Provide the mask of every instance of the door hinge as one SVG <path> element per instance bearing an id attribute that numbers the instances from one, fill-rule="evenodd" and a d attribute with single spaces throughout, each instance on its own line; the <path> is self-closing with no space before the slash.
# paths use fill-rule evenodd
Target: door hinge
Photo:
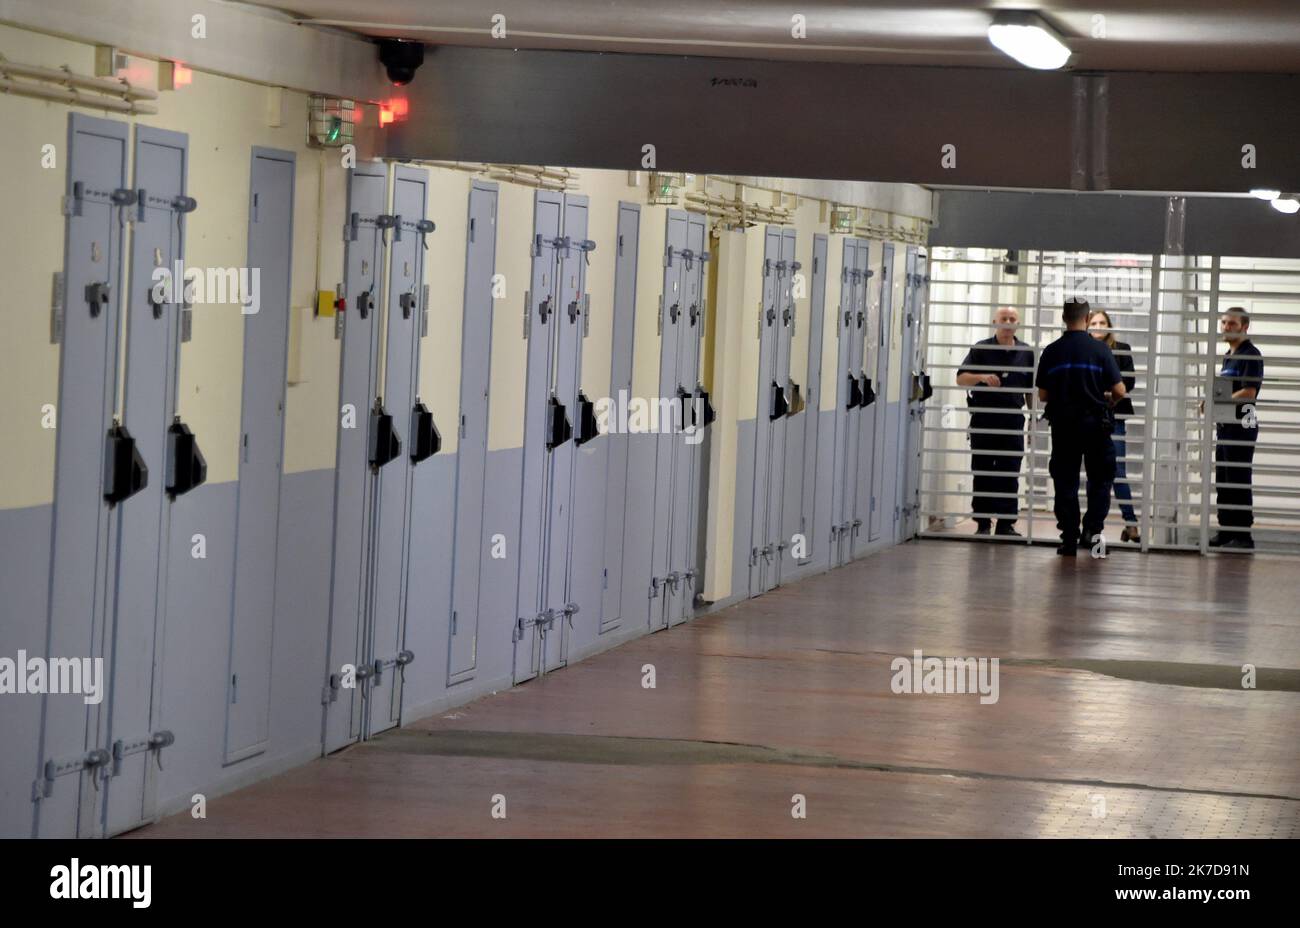
<path id="1" fill-rule="evenodd" d="M 53 274 L 51 298 L 51 315 L 50 344 L 58 344 L 62 342 L 64 325 L 65 285 L 64 273 L 60 271 Z"/>
<path id="2" fill-rule="evenodd" d="M 529 338 L 531 325 L 531 316 L 530 312 L 531 302 L 531 292 L 526 290 L 525 295 L 523 317 L 523 337 L 526 341 Z"/>

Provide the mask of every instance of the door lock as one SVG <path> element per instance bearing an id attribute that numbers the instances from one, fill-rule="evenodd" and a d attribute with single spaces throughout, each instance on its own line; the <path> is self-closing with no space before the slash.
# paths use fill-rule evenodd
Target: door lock
<path id="1" fill-rule="evenodd" d="M 369 291 L 362 291 L 357 295 L 356 302 L 357 311 L 359 318 L 363 319 L 367 318 L 373 306 L 373 294 Z"/>
<path id="2" fill-rule="evenodd" d="M 85 287 L 85 299 L 88 305 L 91 318 L 98 318 L 104 306 L 108 304 L 110 299 L 110 285 L 106 282 L 92 282 Z"/>

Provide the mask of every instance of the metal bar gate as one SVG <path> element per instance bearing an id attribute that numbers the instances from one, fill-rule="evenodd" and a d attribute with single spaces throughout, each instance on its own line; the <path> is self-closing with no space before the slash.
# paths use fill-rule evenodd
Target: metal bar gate
<path id="1" fill-rule="evenodd" d="M 1109 315 L 1117 359 L 1132 358 L 1132 413 L 1117 414 L 1117 476 L 1105 534 L 1107 547 L 1210 551 L 1212 541 L 1251 537 L 1257 550 L 1300 554 L 1300 260 L 1243 257 L 1146 255 L 937 247 L 931 251 L 930 299 L 924 304 L 925 369 L 931 372 L 935 397 L 921 417 L 921 536 L 1033 543 L 1057 543 L 1049 470 L 1050 435 L 1030 376 L 1023 386 L 961 386 L 955 380 L 972 343 L 994 334 L 993 315 L 999 308 L 1015 308 L 1019 317 L 1017 336 L 1033 356 L 1034 366 L 967 364 L 967 372 L 1032 375 L 1042 348 L 1060 334 L 1062 300 L 1078 295 Z M 997 390 L 1024 395 L 1025 408 L 997 410 L 1023 419 L 1024 451 L 997 451 L 1000 457 L 1021 459 L 1018 472 L 972 469 L 972 436 L 1017 436 L 1016 428 L 971 428 L 970 394 Z M 1220 335 L 1220 317 L 1235 306 L 1249 313 L 1249 342 L 1259 349 L 1265 372 L 1254 402 L 1231 401 L 1231 377 L 1222 377 L 1226 347 Z M 1007 512 L 973 511 L 974 477 L 1001 477 L 1002 490 L 978 492 L 982 503 L 1011 498 L 1022 538 L 974 534 L 975 519 L 1009 519 Z"/>

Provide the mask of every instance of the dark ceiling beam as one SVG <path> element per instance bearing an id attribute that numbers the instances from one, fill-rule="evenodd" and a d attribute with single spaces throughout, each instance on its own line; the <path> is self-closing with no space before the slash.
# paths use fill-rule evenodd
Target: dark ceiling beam
<path id="1" fill-rule="evenodd" d="M 641 170 L 644 145 L 653 145 L 660 170 L 972 186 L 1230 192 L 1261 186 L 1300 189 L 1300 76 L 1284 75 L 1110 73 L 1102 76 L 1014 69 L 903 67 L 645 55 L 439 47 L 431 50 L 410 88 L 411 118 L 388 129 L 387 153 L 393 157 L 542 164 Z M 1254 145 L 1256 168 L 1242 168 L 1243 145 Z M 943 161 L 946 145 L 954 146 L 955 159 Z"/>
<path id="2" fill-rule="evenodd" d="M 929 236 L 930 245 L 1028 250 L 1047 250 L 1300 258 L 1300 216 L 1285 215 L 1254 198 L 1214 197 L 1173 197 L 1096 193 L 958 190 L 939 191 L 937 215 Z"/>

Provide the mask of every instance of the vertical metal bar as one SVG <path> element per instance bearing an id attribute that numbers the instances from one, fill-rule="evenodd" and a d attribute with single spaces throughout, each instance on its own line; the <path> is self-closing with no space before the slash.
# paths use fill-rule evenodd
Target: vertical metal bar
<path id="1" fill-rule="evenodd" d="M 1199 548 L 1202 554 L 1208 553 L 1208 538 L 1210 503 L 1210 465 L 1213 454 L 1213 433 L 1210 425 L 1213 415 L 1212 393 L 1214 374 L 1214 325 L 1218 315 L 1218 308 L 1221 256 L 1215 254 L 1211 259 L 1211 271 L 1209 313 L 1207 321 L 1205 352 L 1205 369 L 1201 381 L 1203 403 L 1201 419 L 1202 434 L 1201 439 L 1201 508 Z"/>
<path id="2" fill-rule="evenodd" d="M 1145 405 L 1143 443 L 1142 513 L 1140 517 L 1140 550 L 1145 553 L 1150 550 L 1151 512 L 1155 497 L 1154 460 L 1154 416 L 1156 401 L 1157 368 L 1158 310 L 1162 271 L 1162 255 L 1155 253 L 1152 257 L 1152 273 L 1149 304 L 1147 359 L 1147 393 Z"/>
<path id="3" fill-rule="evenodd" d="M 1026 398 L 1026 408 L 1028 412 L 1026 426 L 1028 458 L 1029 463 L 1027 505 L 1029 514 L 1026 544 L 1032 546 L 1035 520 L 1035 488 L 1037 473 L 1036 463 L 1037 423 L 1037 394 L 1033 384 L 1034 378 L 1031 374 L 1030 392 Z M 1038 331 L 1040 324 L 1042 304 L 1043 251 L 1037 253 L 1035 297 L 1034 303 L 1033 330 L 1030 341 L 1033 361 L 1032 366 L 1037 370 L 1040 349 Z"/>

